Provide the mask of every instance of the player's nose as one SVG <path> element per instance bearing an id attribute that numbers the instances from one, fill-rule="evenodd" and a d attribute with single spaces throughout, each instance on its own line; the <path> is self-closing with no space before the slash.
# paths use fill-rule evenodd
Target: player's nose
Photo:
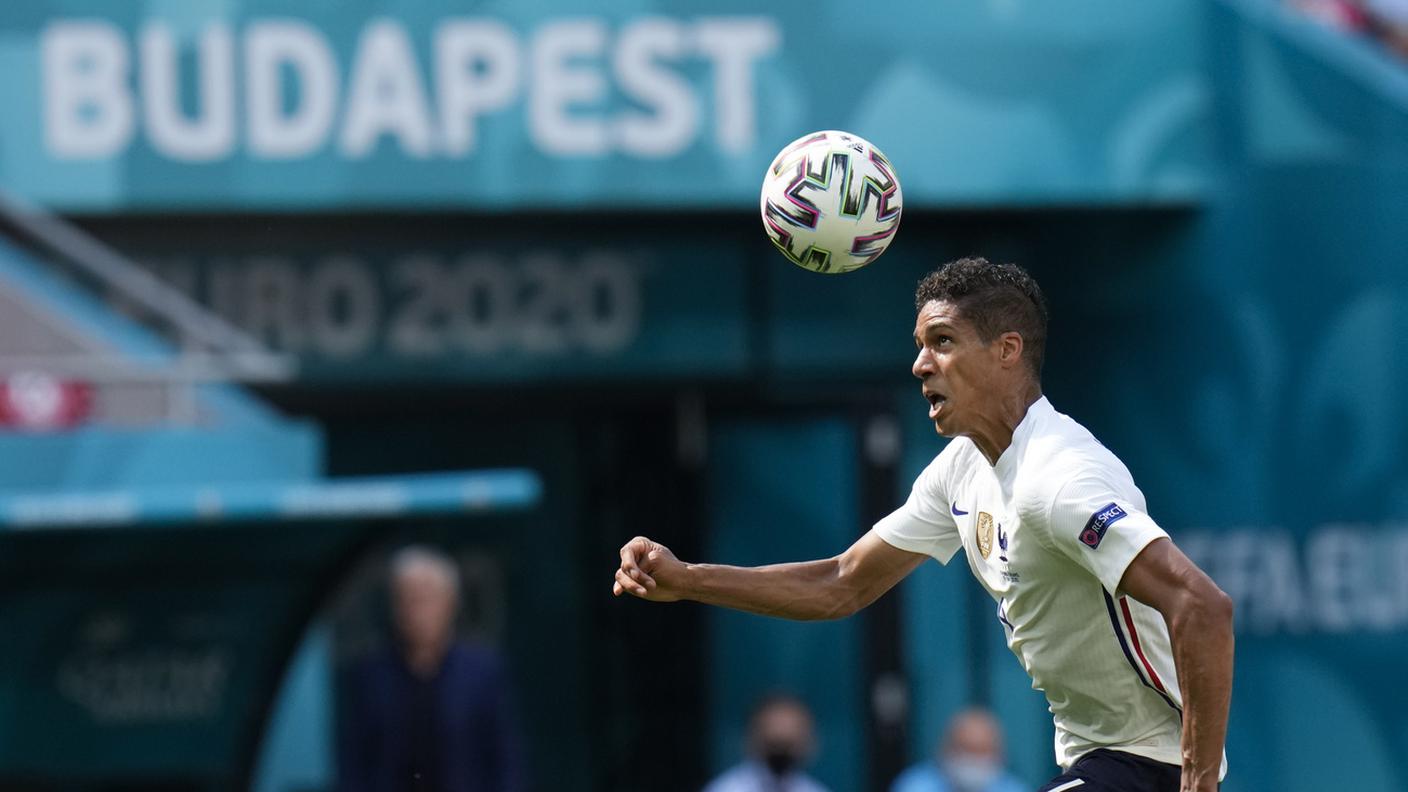
<path id="1" fill-rule="evenodd" d="M 927 348 L 921 348 L 918 353 L 912 367 L 912 372 L 917 378 L 924 379 L 930 374 L 934 372 L 934 362 L 932 356 Z"/>

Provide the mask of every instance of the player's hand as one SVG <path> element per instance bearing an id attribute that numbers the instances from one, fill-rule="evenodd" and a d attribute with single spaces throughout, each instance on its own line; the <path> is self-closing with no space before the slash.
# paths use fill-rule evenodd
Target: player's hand
<path id="1" fill-rule="evenodd" d="M 647 538 L 638 536 L 625 544 L 620 551 L 620 566 L 616 572 L 612 593 L 617 596 L 627 593 L 646 600 L 661 602 L 675 601 L 682 598 L 680 587 L 685 567 L 668 548 Z"/>

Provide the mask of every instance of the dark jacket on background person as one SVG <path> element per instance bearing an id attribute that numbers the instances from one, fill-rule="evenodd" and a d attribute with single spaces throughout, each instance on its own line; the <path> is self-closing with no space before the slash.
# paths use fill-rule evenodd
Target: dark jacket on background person
<path id="1" fill-rule="evenodd" d="M 450 648 L 437 675 L 426 680 L 414 676 L 394 648 L 372 657 L 350 675 L 345 691 L 346 707 L 340 722 L 339 792 L 518 792 L 523 788 L 520 746 L 508 694 L 508 681 L 498 654 L 487 648 L 458 642 Z"/>

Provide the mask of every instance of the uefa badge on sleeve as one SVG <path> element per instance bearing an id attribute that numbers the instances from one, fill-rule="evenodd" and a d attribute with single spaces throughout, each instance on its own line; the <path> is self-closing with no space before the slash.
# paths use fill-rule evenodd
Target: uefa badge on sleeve
<path id="1" fill-rule="evenodd" d="M 1127 516 L 1127 512 L 1115 503 L 1110 503 L 1096 511 L 1089 519 L 1080 533 L 1079 538 L 1082 543 L 1093 549 L 1098 548 L 1108 528 L 1114 523 Z"/>

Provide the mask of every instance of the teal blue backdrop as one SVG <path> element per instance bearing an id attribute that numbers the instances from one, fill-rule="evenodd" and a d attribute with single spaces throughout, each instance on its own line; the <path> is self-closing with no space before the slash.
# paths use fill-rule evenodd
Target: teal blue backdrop
<path id="1" fill-rule="evenodd" d="M 706 554 L 721 563 L 757 565 L 828 556 L 853 540 L 859 497 L 854 464 L 857 453 L 854 429 L 846 419 L 835 416 L 781 421 L 758 418 L 722 420 L 710 433 L 711 461 L 707 496 L 712 508 Z M 744 760 L 749 713 L 764 694 L 784 692 L 801 697 L 816 715 L 818 752 L 811 770 L 833 789 L 863 789 L 866 782 L 865 738 L 866 688 L 858 671 L 863 661 L 862 625 L 856 620 L 825 623 L 787 623 L 748 614 L 719 610 L 709 613 L 709 764 L 720 770 Z M 799 466 L 799 456 L 811 461 Z"/>

